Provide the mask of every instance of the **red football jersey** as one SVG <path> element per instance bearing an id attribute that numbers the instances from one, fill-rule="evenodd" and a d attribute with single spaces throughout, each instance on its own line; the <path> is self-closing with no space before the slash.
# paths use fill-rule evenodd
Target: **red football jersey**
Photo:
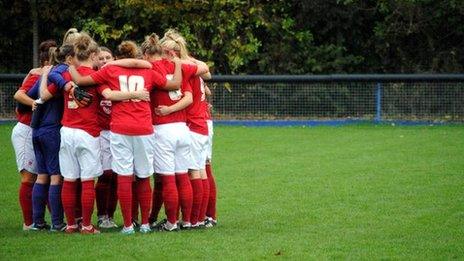
<path id="1" fill-rule="evenodd" d="M 205 105 L 205 110 L 206 116 L 205 114 L 206 120 L 212 120 L 212 115 L 209 102 L 206 100 L 204 101 Z"/>
<path id="2" fill-rule="evenodd" d="M 75 101 L 72 97 L 69 91 L 63 91 L 64 101 L 64 108 L 62 122 L 61 120 L 62 125 L 66 127 L 80 129 L 85 131 L 94 137 L 99 137 L 101 129 L 98 124 L 97 115 L 98 108 L 99 104 L 99 98 L 96 90 L 96 86 L 90 86 L 88 87 L 81 87 L 90 94 L 93 95 L 93 100 L 88 107 L 79 107 Z M 95 72 L 92 68 L 84 66 L 80 66 L 76 69 L 80 74 L 84 76 L 93 74 Z M 67 80 L 71 79 L 69 72 L 64 72 L 63 77 Z"/>
<path id="3" fill-rule="evenodd" d="M 199 76 L 194 76 L 196 77 L 191 78 L 190 82 L 192 89 L 193 98 L 193 102 L 187 109 L 187 124 L 190 130 L 197 133 L 204 135 L 208 135 L 208 127 L 206 121 L 206 104 L 204 101 L 206 100 L 204 82 Z"/>
<path id="4" fill-rule="evenodd" d="M 185 92 L 192 92 L 189 81 L 190 78 L 195 75 L 197 69 L 197 65 L 190 65 L 182 64 L 182 81 L 181 88 L 175 91 L 157 90 L 153 90 L 151 93 L 152 113 L 152 117 L 153 125 L 157 125 L 169 123 L 180 122 L 186 122 L 186 110 L 184 109 L 170 114 L 165 116 L 156 115 L 154 109 L 161 105 L 169 106 L 175 104 L 183 97 Z M 153 68 L 162 74 L 168 79 L 172 79 L 175 69 L 175 64 L 169 60 L 164 59 L 152 62 Z"/>
<path id="5" fill-rule="evenodd" d="M 20 90 L 24 91 L 26 93 L 30 90 L 39 79 L 41 75 L 34 74 L 30 74 L 26 79 L 19 89 Z M 20 122 L 27 125 L 30 125 L 32 113 L 32 111 L 24 112 L 19 112 L 16 108 L 16 115 L 18 122 Z"/>
<path id="6" fill-rule="evenodd" d="M 151 91 L 154 86 L 162 87 L 166 85 L 166 78 L 159 73 L 152 69 L 125 68 L 112 65 L 104 67 L 90 76 L 98 84 L 107 84 L 111 90 L 126 92 L 135 91 L 144 87 L 147 91 Z M 151 116 L 150 102 L 132 99 L 123 101 L 112 102 L 112 107 L 110 129 L 113 132 L 125 135 L 148 135 L 153 133 L 153 128 Z"/>
<path id="7" fill-rule="evenodd" d="M 110 128 L 111 115 L 112 101 L 102 98 L 100 101 L 97 115 L 98 117 L 98 123 L 101 129 L 104 130 L 109 130 Z M 100 94 L 102 93 L 104 89 L 109 88 L 107 85 L 102 85 L 98 86 L 97 90 Z"/>

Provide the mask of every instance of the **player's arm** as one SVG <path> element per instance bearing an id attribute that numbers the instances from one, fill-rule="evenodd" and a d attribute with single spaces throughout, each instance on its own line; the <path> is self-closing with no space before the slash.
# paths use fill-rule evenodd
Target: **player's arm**
<path id="1" fill-rule="evenodd" d="M 121 101 L 133 99 L 148 101 L 150 100 L 149 93 L 148 91 L 144 89 L 131 92 L 125 92 L 112 90 L 109 88 L 105 88 L 101 93 L 104 98 L 108 100 L 115 101 Z"/>
<path id="2" fill-rule="evenodd" d="M 188 61 L 192 62 L 192 63 L 197 65 L 198 67 L 197 71 L 195 75 L 198 76 L 200 76 L 202 79 L 207 80 L 211 79 L 211 74 L 209 70 L 209 66 L 204 62 L 196 59 L 192 57 L 188 57 Z"/>
<path id="3" fill-rule="evenodd" d="M 52 83 L 56 86 L 59 88 L 57 89 L 63 90 L 63 89 L 67 91 L 72 87 L 72 82 L 68 80 L 63 77 L 63 73 L 67 71 L 69 66 L 66 64 L 60 64 L 60 65 L 53 67 L 53 68 L 49 73 L 48 77 L 48 81 Z"/>
<path id="4" fill-rule="evenodd" d="M 209 97 L 213 94 L 212 93 L 209 87 L 205 84 L 204 85 L 205 90 L 205 94 L 208 98 Z"/>
<path id="5" fill-rule="evenodd" d="M 23 80 L 22 84 L 24 84 L 28 79 L 28 78 L 34 74 L 37 75 L 41 75 L 42 73 L 42 68 L 38 67 L 40 68 L 35 68 L 31 69 L 27 75 Z"/>
<path id="6" fill-rule="evenodd" d="M 181 100 L 180 100 L 176 103 L 170 106 L 161 105 L 156 108 L 155 109 L 155 113 L 158 115 L 163 116 L 168 115 L 183 109 L 190 105 L 193 101 L 192 93 L 190 92 L 185 92 L 184 95 Z"/>
<path id="7" fill-rule="evenodd" d="M 77 71 L 75 67 L 71 65 L 68 69 L 73 81 L 78 85 L 81 86 L 81 85 L 84 86 L 93 85 L 97 83 L 90 75 L 84 76 L 83 76 Z"/>
<path id="8" fill-rule="evenodd" d="M 177 90 L 180 88 L 182 81 L 182 76 L 181 61 L 178 57 L 174 56 L 171 58 L 175 65 L 175 69 L 173 77 L 171 80 L 167 80 L 165 85 L 164 88 L 166 90 Z"/>
<path id="9" fill-rule="evenodd" d="M 188 57 L 188 60 L 192 62 L 193 64 L 197 65 L 197 70 L 195 74 L 195 76 L 199 76 L 203 78 L 203 74 L 204 75 L 208 76 L 207 75 L 211 76 L 209 69 L 209 66 L 204 62 L 196 59 L 192 57 Z"/>
<path id="10" fill-rule="evenodd" d="M 15 93 L 14 95 L 14 99 L 19 103 L 23 105 L 32 106 L 32 104 L 34 100 L 28 95 L 28 91 L 35 85 L 37 80 L 34 76 L 34 78 L 31 77 L 31 75 L 36 73 L 31 73 L 31 72 L 36 69 L 32 69 L 29 75 L 25 77 L 21 86 Z M 40 70 L 42 70 L 41 67 Z"/>
<path id="11" fill-rule="evenodd" d="M 126 59 L 122 59 L 108 62 L 103 66 L 113 65 L 128 68 L 137 68 L 150 69 L 152 68 L 152 64 L 149 62 L 144 60 L 132 58 L 124 58 Z"/>
<path id="12" fill-rule="evenodd" d="M 53 96 L 53 95 L 48 89 L 48 76 L 51 69 L 51 66 L 45 66 L 43 69 L 43 73 L 42 73 L 40 85 L 39 90 L 39 95 L 40 99 L 44 102 L 52 98 Z"/>
<path id="13" fill-rule="evenodd" d="M 20 103 L 28 106 L 32 106 L 34 100 L 28 96 L 24 90 L 18 89 L 14 95 L 14 99 Z"/>
<path id="14" fill-rule="evenodd" d="M 209 80 L 213 77 L 212 76 L 210 72 L 206 72 L 208 73 L 201 74 L 200 77 L 205 80 Z"/>

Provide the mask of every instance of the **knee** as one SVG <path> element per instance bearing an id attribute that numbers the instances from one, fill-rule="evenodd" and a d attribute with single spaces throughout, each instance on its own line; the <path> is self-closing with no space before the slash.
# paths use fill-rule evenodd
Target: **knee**
<path id="1" fill-rule="evenodd" d="M 53 185 L 60 185 L 62 183 L 62 179 L 61 175 L 52 175 L 50 180 L 50 184 Z"/>
<path id="2" fill-rule="evenodd" d="M 25 170 L 22 170 L 21 173 L 21 182 L 24 183 L 34 183 L 36 180 L 37 179 L 37 175 L 29 172 Z"/>
<path id="3" fill-rule="evenodd" d="M 49 176 L 46 174 L 41 174 L 37 175 L 36 183 L 43 184 L 48 184 L 49 180 Z"/>

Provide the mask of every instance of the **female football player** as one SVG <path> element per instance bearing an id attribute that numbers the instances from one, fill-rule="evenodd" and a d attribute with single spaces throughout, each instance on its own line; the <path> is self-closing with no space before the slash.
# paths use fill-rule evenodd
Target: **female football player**
<path id="1" fill-rule="evenodd" d="M 44 220 L 44 213 L 47 195 L 48 191 L 48 201 L 50 206 L 52 223 L 50 231 L 60 231 L 64 230 L 66 226 L 63 222 L 63 211 L 61 201 L 61 186 L 62 180 L 60 174 L 59 157 L 61 120 L 63 112 L 63 98 L 56 84 L 48 84 L 47 78 L 50 67 L 45 68 L 40 81 L 27 93 L 36 98 L 41 97 L 33 103 L 33 108 L 36 108 L 32 116 L 31 122 L 34 151 L 36 157 L 38 170 L 38 176 L 33 188 L 32 196 L 33 202 L 33 216 L 34 224 L 32 230 L 41 230 L 47 227 Z M 63 74 L 65 67 L 73 62 L 74 50 L 73 45 L 64 45 L 56 50 L 56 60 L 62 64 L 53 68 L 53 70 Z M 60 84 L 66 85 L 66 81 L 61 81 Z M 37 107 L 37 104 L 42 104 Z"/>
<path id="2" fill-rule="evenodd" d="M 17 167 L 21 177 L 21 184 L 19 190 L 19 200 L 23 216 L 23 230 L 29 230 L 33 224 L 32 213 L 32 191 L 36 176 L 36 162 L 32 142 L 32 128 L 29 126 L 31 121 L 33 99 L 26 94 L 38 80 L 40 76 L 43 67 L 49 64 L 50 56 L 49 51 L 52 47 L 56 47 L 56 42 L 53 40 L 48 40 L 41 43 L 39 47 L 39 56 L 41 68 L 31 71 L 24 80 L 21 86 L 13 97 L 19 102 L 16 111 L 16 115 L 18 122 L 13 129 L 11 138 L 16 156 Z"/>
<path id="3" fill-rule="evenodd" d="M 148 221 L 152 195 L 149 179 L 153 172 L 153 127 L 151 121 L 151 113 L 150 104 L 147 100 L 132 99 L 113 103 L 110 127 L 110 145 L 113 159 L 111 168 L 118 174 L 118 183 L 117 190 L 124 222 L 124 226 L 121 232 L 125 234 L 133 234 L 135 231 L 132 224 L 132 187 L 133 173 L 137 178 L 137 195 L 140 203 L 142 223 L 140 227 L 140 232 L 147 233 L 151 231 Z M 168 80 L 160 74 L 151 69 L 125 68 L 112 65 L 107 65 L 92 75 L 82 77 L 74 68 L 70 68 L 71 74 L 78 85 L 107 84 L 101 92 L 106 99 L 108 94 L 113 90 L 131 93 L 138 90 L 151 91 L 153 87 L 169 90 L 179 89 L 182 77 L 179 59 L 174 59 L 176 69 L 172 80 Z M 130 41 L 124 41 L 119 45 L 117 58 L 135 58 L 137 54 L 137 47 L 135 43 Z M 151 67 L 148 61 L 146 66 Z"/>
<path id="4" fill-rule="evenodd" d="M 192 101 L 192 96 L 189 81 L 191 77 L 202 74 L 207 73 L 209 69 L 207 65 L 201 62 L 196 61 L 198 65 L 182 64 L 182 82 L 181 89 L 176 91 L 157 91 L 151 92 L 152 112 L 152 116 L 155 132 L 155 148 L 154 169 L 156 174 L 155 181 L 155 187 L 152 210 L 150 216 L 152 223 L 156 220 L 162 203 L 164 198 L 165 207 L 167 218 L 167 222 L 160 224 L 159 228 L 168 231 L 174 231 L 177 227 L 177 207 L 179 200 L 182 211 L 182 228 L 189 228 L 191 225 L 190 221 L 192 202 L 192 188 L 187 174 L 190 160 L 190 151 L 189 147 L 190 139 L 190 135 L 186 123 L 186 113 L 185 109 Z M 173 63 L 167 59 L 162 57 L 163 53 L 157 34 L 153 34 L 146 37 L 145 41 L 142 45 L 142 51 L 144 58 L 153 64 L 153 68 L 161 73 L 168 78 L 172 77 L 175 68 Z M 162 187 L 162 195 L 159 195 L 160 187 Z"/>
<path id="5" fill-rule="evenodd" d="M 117 193 L 116 195 L 117 178 L 111 169 L 111 162 L 110 139 L 109 141 L 110 131 L 111 105 L 112 105 L 111 101 L 106 99 L 101 99 L 98 111 L 98 122 L 101 129 L 100 136 L 101 158 L 103 173 L 98 179 L 96 187 L 96 197 L 98 221 L 98 226 L 102 228 L 113 228 L 118 227 L 114 221 L 113 218 L 117 203 Z M 100 47 L 100 51 L 98 55 L 98 70 L 107 63 L 114 60 L 113 54 L 110 49 L 104 47 Z"/>
<path id="6" fill-rule="evenodd" d="M 100 147 L 99 138 L 100 130 L 97 119 L 97 110 L 99 105 L 99 101 L 95 87 L 89 87 L 84 90 L 93 96 L 93 101 L 87 106 L 80 105 L 79 101 L 74 99 L 72 93 L 74 89 L 64 90 L 64 111 L 62 121 L 62 127 L 60 131 L 61 137 L 61 145 L 59 156 L 61 174 L 64 178 L 62 193 L 62 201 L 67 221 L 67 227 L 65 232 L 69 233 L 78 232 L 78 227 L 75 221 L 75 213 L 77 189 L 77 179 L 80 179 L 82 189 L 80 198 L 82 209 L 82 226 L 80 232 L 83 234 L 96 234 L 100 232 L 91 224 L 91 219 L 95 198 L 94 179 L 102 174 L 102 170 L 100 158 Z M 79 66 L 77 69 L 82 75 L 88 75 L 94 73 L 93 66 L 96 64 L 98 56 L 98 46 L 91 37 L 84 33 L 81 33 L 74 43 L 75 57 Z M 65 78 L 70 79 L 69 73 Z"/>
<path id="7" fill-rule="evenodd" d="M 212 106 L 206 98 L 204 107 L 206 110 L 206 119 L 208 127 L 208 139 L 207 154 L 205 166 L 208 182 L 209 180 L 210 192 L 207 207 L 206 214 L 205 227 L 211 227 L 217 225 L 216 210 L 216 198 L 217 196 L 215 179 L 212 170 L 212 158 L 213 136 L 213 131 L 212 110 L 211 112 Z M 205 83 L 205 93 L 207 98 L 210 98 L 212 94 L 208 86 Z"/>
<path id="8" fill-rule="evenodd" d="M 187 228 L 191 227 L 190 219 L 193 200 L 192 190 L 188 175 L 188 171 L 190 160 L 190 141 L 189 132 L 186 123 L 186 113 L 185 108 L 192 103 L 192 93 L 189 82 L 191 77 L 208 72 L 208 68 L 205 64 L 197 65 L 182 64 L 182 82 L 181 89 L 169 92 L 163 91 L 156 91 L 151 94 L 153 110 L 153 121 L 155 132 L 155 154 L 154 167 L 155 171 L 162 180 L 163 197 L 167 216 L 167 221 L 161 228 L 168 231 L 173 231 L 177 226 L 177 204 L 172 204 L 179 200 L 182 212 L 182 227 Z M 152 34 L 146 38 L 142 48 L 146 60 L 148 60 L 161 72 L 165 71 L 164 75 L 169 78 L 174 71 L 174 64 L 170 61 L 166 59 L 162 59 L 162 47 L 156 34 Z M 178 192 L 179 199 L 175 200 L 177 192 L 175 193 L 176 187 Z M 157 210 L 153 208 L 152 213 L 154 217 Z"/>
<path id="9" fill-rule="evenodd" d="M 193 102 L 187 109 L 187 124 L 190 130 L 191 140 L 191 144 L 190 148 L 192 157 L 192 162 L 190 168 L 190 176 L 193 192 L 193 202 L 191 218 L 192 228 L 195 228 L 204 225 L 204 222 L 209 194 L 209 185 L 205 169 L 206 156 L 208 136 L 208 127 L 206 121 L 205 109 L 203 101 L 205 100 L 204 85 L 203 78 L 211 78 L 209 71 L 201 76 L 192 77 L 190 81 L 193 97 Z M 161 42 L 162 45 L 165 50 L 174 52 L 184 63 L 192 63 L 195 59 L 189 56 L 185 40 L 177 31 L 170 29 L 165 34 Z"/>

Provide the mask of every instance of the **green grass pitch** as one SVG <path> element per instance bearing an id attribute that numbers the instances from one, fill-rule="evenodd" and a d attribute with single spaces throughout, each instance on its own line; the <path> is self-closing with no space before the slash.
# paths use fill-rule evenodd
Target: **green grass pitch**
<path id="1" fill-rule="evenodd" d="M 275 258 L 302 259 L 414 259 L 464 259 L 464 126 L 433 126 L 400 127 L 367 125 L 338 127 L 288 127 L 276 128 L 216 127 L 213 162 L 219 193 L 218 200 L 219 226 L 209 230 L 127 236 L 120 235 L 117 230 L 93 236 L 54 234 L 47 232 L 22 232 L 17 192 L 19 181 L 10 140 L 12 125 L 0 125 L 0 164 L 1 168 L 0 197 L 0 260 L 81 259 L 125 259 L 130 260 L 175 259 L 271 259 Z M 116 221 L 121 222 L 119 210 Z"/>

